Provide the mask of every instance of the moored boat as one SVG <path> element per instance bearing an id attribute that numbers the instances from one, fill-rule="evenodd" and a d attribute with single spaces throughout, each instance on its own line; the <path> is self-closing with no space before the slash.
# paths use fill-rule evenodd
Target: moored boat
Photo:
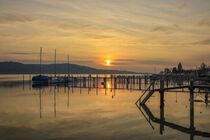
<path id="1" fill-rule="evenodd" d="M 51 81 L 52 78 L 51 77 L 42 75 L 37 75 L 39 76 L 34 76 L 32 77 L 32 81 L 36 83 L 49 83 L 47 82 Z"/>

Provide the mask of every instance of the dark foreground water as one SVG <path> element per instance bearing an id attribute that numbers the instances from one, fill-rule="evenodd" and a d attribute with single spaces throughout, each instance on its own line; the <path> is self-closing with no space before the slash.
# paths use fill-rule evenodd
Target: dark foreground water
<path id="1" fill-rule="evenodd" d="M 159 139 L 164 140 L 178 139 L 183 140 L 193 138 L 196 140 L 209 139 L 199 136 L 192 136 L 179 130 L 164 126 L 164 130 L 162 135 L 160 135 L 160 124 L 151 121 L 151 126 L 134 103 L 142 93 L 142 91 L 126 89 L 115 90 L 111 90 L 111 84 L 104 90 L 100 84 L 99 89 L 95 88 L 77 88 L 58 86 L 34 87 L 29 83 L 16 82 L 20 77 L 14 80 L 14 78 L 19 76 L 12 76 L 1 76 L 0 93 L 0 140 L 26 139 L 43 140 L 53 139 L 84 140 L 88 139 L 113 140 L 143 140 L 147 139 L 151 140 L 155 140 Z M 188 128 L 190 127 L 190 111 L 189 92 L 166 92 L 165 95 L 164 117 L 166 121 L 170 122 L 176 125 Z M 203 103 L 195 103 L 194 110 L 194 125 L 197 130 L 210 133 L 210 107 Z M 160 118 L 160 96 L 158 92 L 151 97 L 147 103 L 147 106 L 156 118 Z M 196 94 L 195 99 L 201 99 L 205 96 L 201 94 Z"/>

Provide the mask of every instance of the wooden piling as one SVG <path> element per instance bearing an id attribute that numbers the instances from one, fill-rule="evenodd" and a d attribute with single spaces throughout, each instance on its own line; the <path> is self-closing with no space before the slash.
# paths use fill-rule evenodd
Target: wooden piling
<path id="1" fill-rule="evenodd" d="M 160 83 L 160 92 L 159 90 L 160 96 L 160 133 L 162 136 L 164 128 L 164 124 L 163 123 L 165 119 L 164 116 L 164 80 L 161 80 Z"/>
<path id="2" fill-rule="evenodd" d="M 106 90 L 106 80 L 107 80 L 105 76 L 104 78 L 104 87 Z"/>
<path id="3" fill-rule="evenodd" d="M 141 77 L 139 77 L 139 90 L 141 90 Z"/>
<path id="4" fill-rule="evenodd" d="M 115 76 L 114 81 L 114 89 L 118 88 L 117 87 L 117 78 Z"/>
<path id="5" fill-rule="evenodd" d="M 190 91 L 190 129 L 194 130 L 195 129 L 194 126 L 194 89 L 195 89 L 193 84 L 193 80 L 192 82 L 191 80 L 189 89 Z"/>

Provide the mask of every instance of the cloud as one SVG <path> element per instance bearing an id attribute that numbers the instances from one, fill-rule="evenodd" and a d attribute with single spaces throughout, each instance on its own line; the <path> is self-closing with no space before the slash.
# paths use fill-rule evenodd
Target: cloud
<path id="1" fill-rule="evenodd" d="M 168 34 L 169 34 L 173 33 L 177 31 L 178 28 L 179 30 L 179 25 L 175 24 L 171 25 L 173 26 L 157 26 L 151 30 L 154 32 L 158 32 L 156 31 L 162 32 Z"/>
<path id="2" fill-rule="evenodd" d="M 22 55 L 26 55 L 37 54 L 39 53 L 27 52 L 9 52 L 9 54 L 13 54 Z"/>
<path id="3" fill-rule="evenodd" d="M 119 62 L 115 62 L 111 64 L 114 66 L 124 66 L 132 64 L 127 62 L 126 63 L 124 62 L 125 63 Z"/>
<path id="4" fill-rule="evenodd" d="M 118 60 L 112 63 L 114 65 L 126 65 L 141 64 L 151 65 L 158 66 L 156 65 L 163 66 L 167 66 L 165 65 L 169 66 L 173 66 L 178 64 L 178 62 L 175 62 L 171 60 L 167 60 L 157 59 L 153 58 L 155 59 L 142 60 L 128 59 L 116 59 Z"/>
<path id="5" fill-rule="evenodd" d="M 185 8 L 186 8 L 188 4 L 188 0 L 174 0 L 174 1 L 178 6 L 178 8 L 182 8 L 180 9 Z"/>
<path id="6" fill-rule="evenodd" d="M 81 20 L 82 21 L 76 21 L 72 19 L 68 21 L 63 21 L 61 22 L 57 21 L 59 22 L 52 21 L 51 25 L 52 24 L 53 26 L 53 24 L 59 28 L 64 30 L 75 29 L 76 28 L 77 29 L 81 29 L 90 27 L 92 25 L 90 25 L 85 22 Z"/>
<path id="7" fill-rule="evenodd" d="M 114 61 L 125 62 L 133 62 L 137 60 L 133 59 L 117 59 Z"/>
<path id="8" fill-rule="evenodd" d="M 126 65 L 131 65 L 135 63 L 137 61 L 134 59 L 115 59 L 113 63 L 112 61 L 112 65 L 116 66 L 120 66 L 121 64 L 121 66 Z"/>
<path id="9" fill-rule="evenodd" d="M 210 60 L 209 62 L 210 58 L 210 56 L 208 51 L 204 51 L 202 54 L 202 55 L 199 53 L 197 53 L 192 56 L 194 61 L 195 63 L 195 61 L 200 62 L 205 61 L 203 62 L 208 62 L 209 64 Z"/>
<path id="10" fill-rule="evenodd" d="M 174 62 L 170 60 L 163 60 L 159 59 L 161 60 L 139 60 L 138 63 L 142 64 L 155 65 L 176 65 L 177 63 L 178 62 Z"/>
<path id="11" fill-rule="evenodd" d="M 210 45 L 210 39 L 205 39 L 207 40 L 203 40 L 198 42 L 194 42 L 193 44 L 206 45 Z"/>
<path id="12" fill-rule="evenodd" d="M 90 31 L 87 33 L 83 33 L 85 34 L 81 35 L 87 38 L 94 39 L 102 39 L 113 38 L 113 36 L 109 35 L 104 35 L 99 32 L 95 33 L 91 33 Z"/>
<path id="13" fill-rule="evenodd" d="M 31 55 L 40 54 L 40 52 L 7 52 L 7 54 L 21 55 Z M 53 53 L 42 52 L 42 54 L 50 54 L 51 55 Z"/>
<path id="14" fill-rule="evenodd" d="M 3 13 L 1 14 L 0 15 L 0 24 L 14 23 L 19 22 L 30 22 L 35 20 L 36 19 L 31 16 L 26 15 L 22 14 L 12 13 Z"/>
<path id="15" fill-rule="evenodd" d="M 204 19 L 200 20 L 197 24 L 199 26 L 210 27 L 210 19 Z"/>

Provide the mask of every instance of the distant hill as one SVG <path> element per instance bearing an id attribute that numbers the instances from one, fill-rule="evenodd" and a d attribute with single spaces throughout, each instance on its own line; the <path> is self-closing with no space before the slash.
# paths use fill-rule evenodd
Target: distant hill
<path id="1" fill-rule="evenodd" d="M 0 62 L 0 74 L 38 74 L 40 71 L 40 65 L 38 64 L 24 64 L 17 62 Z M 109 70 L 97 69 L 85 66 L 78 65 L 74 64 L 69 64 L 70 72 L 70 73 L 75 74 L 138 74 L 135 72 L 125 71 L 113 70 Z M 62 64 L 56 64 L 56 73 L 59 74 L 67 74 L 68 72 L 68 64 L 66 63 Z M 55 64 L 43 64 L 42 67 L 42 73 L 45 74 L 53 74 L 54 72 L 54 70 Z"/>

